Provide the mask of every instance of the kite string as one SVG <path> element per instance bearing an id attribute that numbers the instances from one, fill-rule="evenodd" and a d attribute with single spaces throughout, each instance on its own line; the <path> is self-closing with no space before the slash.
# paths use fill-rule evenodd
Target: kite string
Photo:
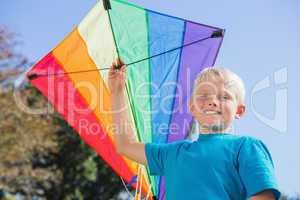
<path id="1" fill-rule="evenodd" d="M 151 187 L 152 187 L 150 183 L 150 188 L 148 188 L 147 197 L 146 195 L 146 200 L 148 200 L 150 196 Z"/>
<path id="2" fill-rule="evenodd" d="M 136 188 L 134 198 L 134 200 L 136 200 L 137 196 L 138 197 L 139 186 L 140 182 L 139 184 L 139 179 L 141 171 L 141 167 L 138 163 L 138 168 L 137 179 Z"/>
<path id="3" fill-rule="evenodd" d="M 137 196 L 137 191 L 139 187 L 140 187 L 140 193 L 139 198 L 140 198 L 139 200 L 143 198 L 141 198 L 142 190 L 142 179 L 139 184 L 138 182 L 140 176 L 141 178 L 142 176 L 142 171 L 140 171 L 140 169 L 142 170 L 140 165 L 139 165 L 137 178 L 137 182 L 135 192 L 135 196 L 133 196 L 131 192 L 128 190 L 127 185 L 124 180 L 120 175 L 120 177 L 122 184 L 124 187 L 127 193 L 131 198 L 135 198 L 136 194 Z M 149 200 L 150 197 L 152 184 L 148 182 L 149 186 L 147 189 L 147 193 L 145 199 L 145 200 Z M 137 185 L 141 185 L 139 186 Z"/>
<path id="4" fill-rule="evenodd" d="M 140 177 L 140 181 L 139 185 L 140 183 L 139 188 L 139 194 L 138 199 L 140 200 L 141 198 L 142 191 L 143 177 L 141 172 Z M 141 171 L 142 173 L 142 170 Z"/>
<path id="5" fill-rule="evenodd" d="M 123 186 L 124 186 L 126 191 L 130 197 L 134 197 L 133 196 L 128 189 L 125 182 L 121 176 L 120 177 L 120 178 L 122 182 Z"/>

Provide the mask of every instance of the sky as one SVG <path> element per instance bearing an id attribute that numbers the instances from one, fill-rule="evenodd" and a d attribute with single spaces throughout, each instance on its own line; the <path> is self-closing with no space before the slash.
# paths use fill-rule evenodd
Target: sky
<path id="1" fill-rule="evenodd" d="M 300 62 L 299 58 L 300 46 L 300 28 L 299 24 L 300 18 L 300 0 L 254 0 L 248 1 L 226 0 L 166 0 L 162 1 L 154 0 L 131 0 L 131 2 L 155 11 L 226 29 L 225 38 L 215 65 L 228 68 L 238 74 L 245 82 L 247 95 L 246 102 L 247 114 L 234 125 L 234 132 L 237 134 L 254 136 L 264 141 L 271 153 L 275 164 L 276 173 L 281 191 L 290 195 L 300 194 L 300 161 L 298 153 L 300 153 L 300 134 L 297 128 L 299 118 L 297 114 L 300 110 L 297 106 L 300 101 L 299 86 Z M 36 62 L 54 48 L 83 18 L 96 2 L 96 0 L 52 0 L 48 1 L 34 0 L 3 0 L 0 7 L 0 25 L 6 27 L 11 31 L 18 34 L 18 38 L 22 41 L 21 52 L 28 57 L 30 61 Z"/>

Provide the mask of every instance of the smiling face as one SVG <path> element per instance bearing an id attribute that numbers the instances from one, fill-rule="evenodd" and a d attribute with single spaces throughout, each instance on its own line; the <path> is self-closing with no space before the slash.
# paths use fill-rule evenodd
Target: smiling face
<path id="1" fill-rule="evenodd" d="M 227 78 L 223 79 L 208 79 L 204 81 L 199 81 L 194 90 L 192 98 L 190 102 L 190 111 L 200 124 L 200 133 L 228 132 L 235 118 L 238 119 L 244 114 L 245 110 L 245 105 L 239 101 L 237 90 L 239 89 L 235 86 L 234 81 L 226 81 Z"/>

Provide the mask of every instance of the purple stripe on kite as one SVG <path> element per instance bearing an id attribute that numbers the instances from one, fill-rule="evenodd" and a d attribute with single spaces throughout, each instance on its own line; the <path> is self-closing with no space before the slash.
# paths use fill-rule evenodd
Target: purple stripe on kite
<path id="1" fill-rule="evenodd" d="M 173 111 L 172 119 L 170 126 L 177 127 L 173 131 L 173 133 L 171 128 L 168 137 L 168 143 L 171 142 L 185 139 L 191 127 L 192 123 L 192 115 L 189 113 L 188 106 L 192 91 L 194 82 L 200 72 L 205 68 L 214 65 L 215 60 L 219 50 L 223 38 L 211 38 L 187 47 L 183 48 L 180 67 L 178 75 L 178 83 Z M 201 25 L 195 23 L 187 22 L 186 27 L 186 31 L 185 35 L 184 44 L 190 43 L 199 39 L 209 37 L 214 31 L 219 29 Z M 162 176 L 160 186 L 160 194 L 159 199 L 161 200 L 165 199 L 165 178 Z M 196 53 L 199 56 L 195 56 Z M 172 184 L 171 182 L 166 184 Z"/>
<path id="2" fill-rule="evenodd" d="M 168 142 L 171 142 L 184 139 L 186 136 L 191 126 L 192 117 L 188 109 L 188 103 L 192 92 L 193 84 L 198 74 L 206 67 L 212 66 L 219 48 L 221 39 L 219 38 L 211 38 L 213 39 L 208 39 L 190 46 L 183 48 L 181 63 L 178 75 L 178 83 L 174 107 L 173 108 L 173 114 L 171 124 L 172 125 L 178 128 L 173 132 L 169 132 L 168 138 Z M 216 29 L 188 22 L 186 26 L 186 33 L 184 41 L 184 44 L 190 43 L 194 41 L 199 40 L 199 38 L 205 38 L 211 35 Z"/>
<path id="3" fill-rule="evenodd" d="M 213 63 L 214 66 L 216 61 L 216 60 L 220 50 L 224 37 L 225 33 L 225 29 L 223 29 L 224 33 L 223 31 L 223 37 L 217 39 L 218 38 L 216 38 L 219 42 L 219 45 L 216 53 L 215 56 Z"/>
<path id="4" fill-rule="evenodd" d="M 165 188 L 165 177 L 163 176 L 161 176 L 160 181 L 160 185 L 159 196 L 159 200 L 165 200 L 166 196 L 165 198 L 165 191 L 166 193 Z"/>

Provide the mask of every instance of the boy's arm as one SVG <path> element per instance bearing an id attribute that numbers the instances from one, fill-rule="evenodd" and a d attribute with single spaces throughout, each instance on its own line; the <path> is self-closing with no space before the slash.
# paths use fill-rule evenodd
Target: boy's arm
<path id="1" fill-rule="evenodd" d="M 262 141 L 250 137 L 246 137 L 243 142 L 239 152 L 238 157 L 239 173 L 242 181 L 251 200 L 260 200 L 279 199 L 280 195 L 280 192 L 277 185 L 277 181 L 275 176 L 274 167 L 273 161 L 270 153 L 267 148 Z"/>
<path id="2" fill-rule="evenodd" d="M 250 196 L 250 200 L 275 200 L 275 198 L 274 193 L 270 190 L 266 190 L 264 191 L 263 191 L 251 197 Z"/>
<path id="3" fill-rule="evenodd" d="M 143 143 L 135 142 L 137 141 L 132 141 L 131 138 L 133 133 L 132 124 L 130 120 L 129 119 L 129 115 L 128 110 L 125 104 L 125 97 L 124 93 L 118 94 L 112 94 L 112 100 L 113 120 L 113 124 L 116 126 L 114 130 L 114 137 L 115 141 L 116 149 L 118 153 L 127 157 L 130 159 L 135 161 L 141 164 L 147 165 L 147 162 L 145 154 L 145 146 Z"/>
<path id="4" fill-rule="evenodd" d="M 121 60 L 117 60 L 117 61 L 113 63 L 109 71 L 108 85 L 111 93 L 112 105 L 112 117 L 113 133 L 115 141 L 115 146 L 118 153 L 127 157 L 132 160 L 145 165 L 147 164 L 145 153 L 145 146 L 143 143 L 139 143 L 130 139 L 133 134 L 134 134 L 127 107 L 125 103 L 125 84 L 126 76 L 125 65 Z M 121 66 L 121 68 L 117 70 L 117 66 Z"/>

